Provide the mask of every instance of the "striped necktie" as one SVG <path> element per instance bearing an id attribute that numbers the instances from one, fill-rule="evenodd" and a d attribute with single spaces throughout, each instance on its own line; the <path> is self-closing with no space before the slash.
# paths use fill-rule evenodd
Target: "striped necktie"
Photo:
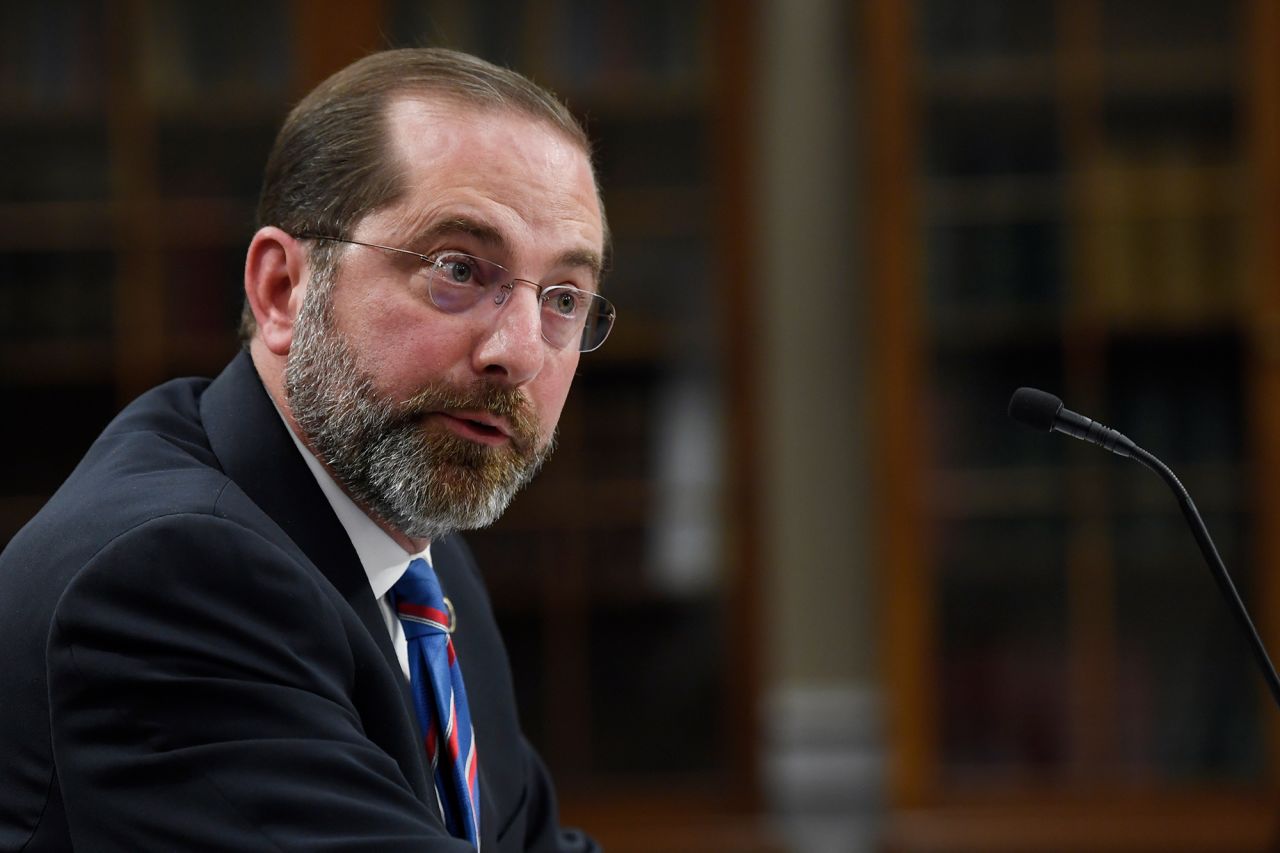
<path id="1" fill-rule="evenodd" d="M 451 637 L 453 627 L 451 606 L 446 603 L 434 570 L 426 560 L 417 557 L 409 563 L 407 571 L 392 589 L 392 604 L 406 635 L 412 692 L 441 809 L 448 831 L 456 837 L 468 839 L 479 850 L 479 793 L 477 756 L 464 685 Z"/>

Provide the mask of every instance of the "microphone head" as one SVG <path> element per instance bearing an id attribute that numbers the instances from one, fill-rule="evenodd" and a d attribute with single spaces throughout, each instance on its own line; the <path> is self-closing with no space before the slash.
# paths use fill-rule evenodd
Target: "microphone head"
<path id="1" fill-rule="evenodd" d="M 1033 428 L 1045 431 L 1052 431 L 1056 416 L 1064 405 L 1060 398 L 1041 390 L 1027 387 L 1021 387 L 1015 391 L 1009 403 L 1008 412 L 1013 419 Z"/>

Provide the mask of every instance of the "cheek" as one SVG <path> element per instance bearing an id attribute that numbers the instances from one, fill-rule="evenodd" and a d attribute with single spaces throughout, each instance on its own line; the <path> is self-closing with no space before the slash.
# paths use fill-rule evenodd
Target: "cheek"
<path id="1" fill-rule="evenodd" d="M 468 339 L 443 324 L 430 322 L 431 318 L 415 317 L 409 312 L 375 310 L 360 317 L 354 317 L 346 330 L 346 337 L 355 353 L 360 370 L 371 376 L 378 391 L 406 398 L 420 391 L 423 385 L 444 380 L 457 380 L 460 367 L 467 364 Z"/>
<path id="2" fill-rule="evenodd" d="M 448 370 L 461 356 L 469 344 L 465 328 L 435 310 L 415 291 L 396 280 L 382 280 L 348 293 L 343 319 L 348 325 L 349 333 L 360 336 L 361 349 L 377 356 L 377 361 L 370 360 L 369 366 L 393 372 L 411 372 L 429 367 L 439 370 Z"/>

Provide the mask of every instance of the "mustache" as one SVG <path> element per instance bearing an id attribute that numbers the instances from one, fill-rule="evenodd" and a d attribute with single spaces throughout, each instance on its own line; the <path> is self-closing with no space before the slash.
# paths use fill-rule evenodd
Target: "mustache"
<path id="1" fill-rule="evenodd" d="M 433 412 L 444 410 L 472 410 L 483 411 L 506 420 L 511 428 L 513 442 L 520 450 L 536 448 L 539 437 L 537 421 L 530 401 L 517 389 L 489 382 L 479 381 L 465 387 L 446 383 L 435 383 L 424 387 L 409 398 L 394 405 L 396 420 L 404 422 L 415 422 Z"/>

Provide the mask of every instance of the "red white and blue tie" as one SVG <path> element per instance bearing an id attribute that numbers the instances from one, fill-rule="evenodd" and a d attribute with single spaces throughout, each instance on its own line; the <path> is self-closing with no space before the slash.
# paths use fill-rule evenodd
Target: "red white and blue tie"
<path id="1" fill-rule="evenodd" d="M 407 641 L 412 693 L 446 827 L 453 836 L 467 839 L 479 850 L 479 793 L 477 755 L 463 680 L 451 639 L 452 613 L 443 596 L 439 582 L 430 564 L 421 557 L 411 561 L 405 575 L 392 587 L 392 604 L 404 630 Z"/>

